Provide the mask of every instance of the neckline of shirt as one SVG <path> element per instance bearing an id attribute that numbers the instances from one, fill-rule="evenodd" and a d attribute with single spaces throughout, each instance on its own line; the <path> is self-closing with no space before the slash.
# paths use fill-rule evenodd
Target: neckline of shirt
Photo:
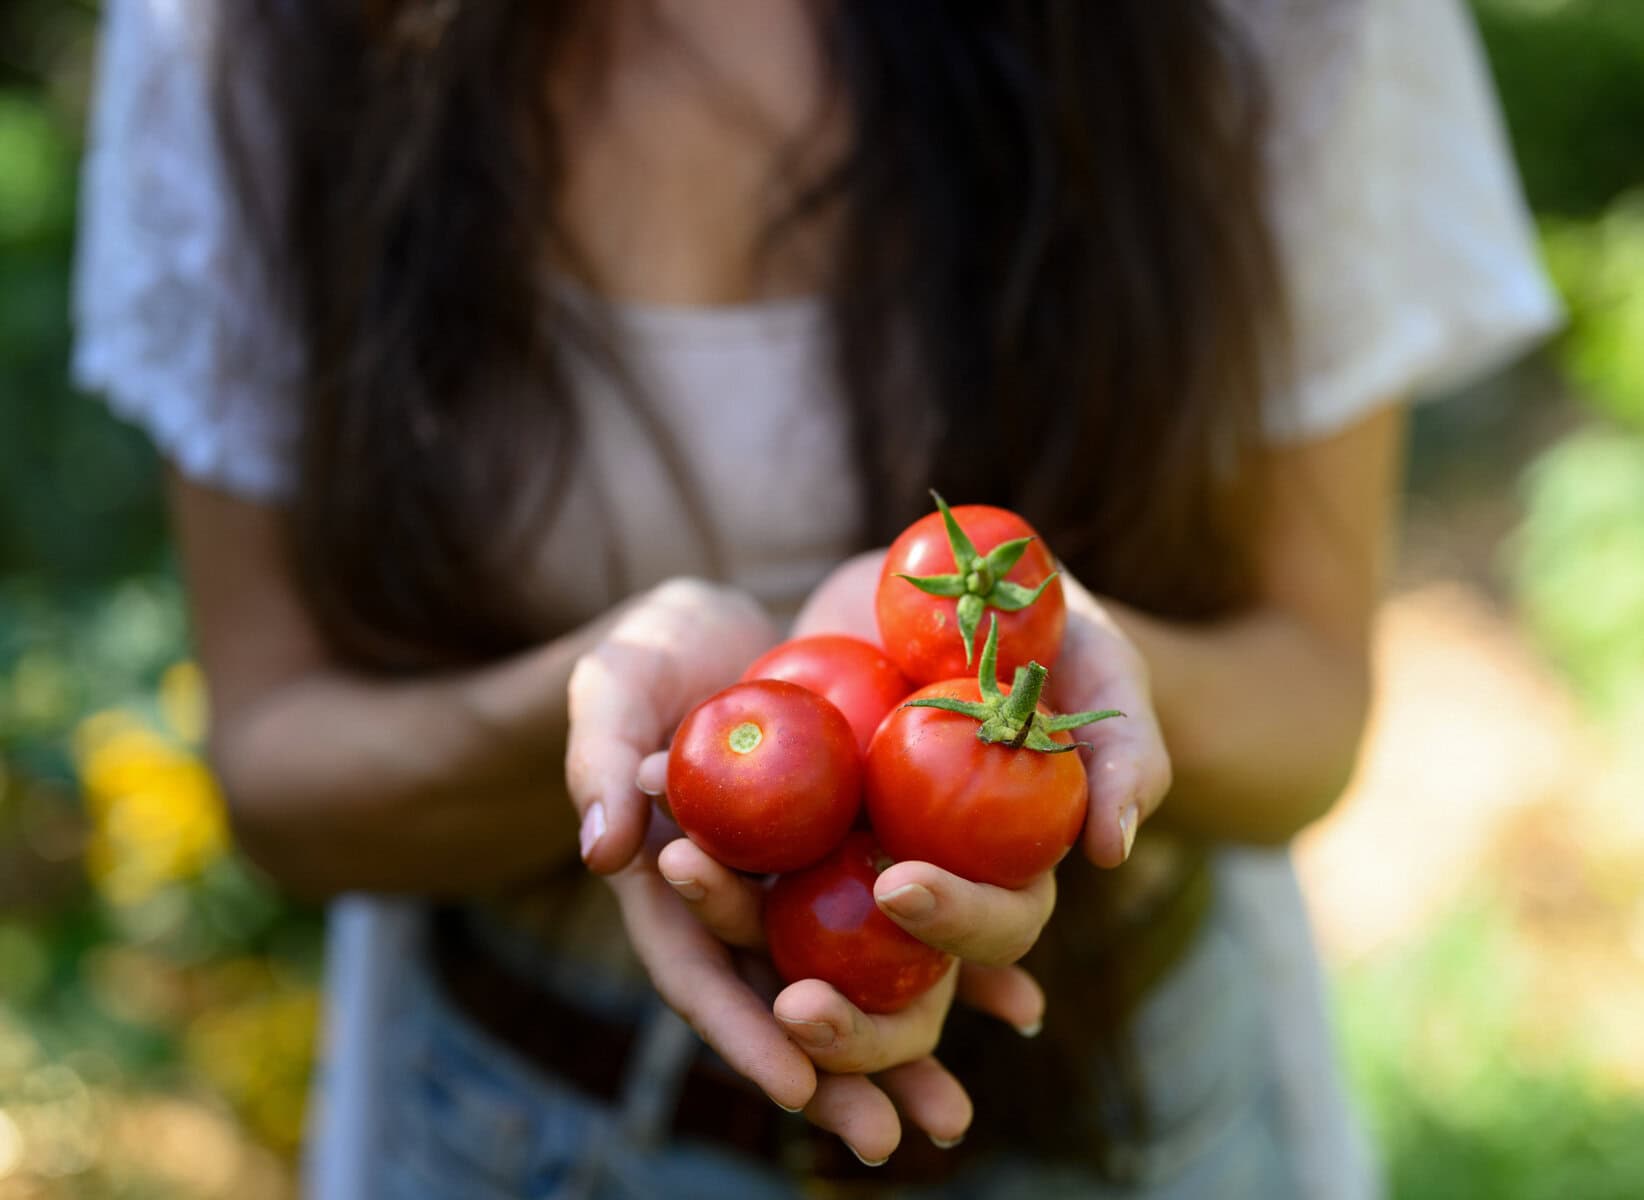
<path id="1" fill-rule="evenodd" d="M 649 342 L 767 342 L 809 336 L 821 326 L 826 316 L 826 297 L 814 294 L 721 305 L 697 305 L 615 299 L 600 294 L 556 271 L 549 276 L 550 287 L 567 302 L 613 321 L 621 330 Z"/>

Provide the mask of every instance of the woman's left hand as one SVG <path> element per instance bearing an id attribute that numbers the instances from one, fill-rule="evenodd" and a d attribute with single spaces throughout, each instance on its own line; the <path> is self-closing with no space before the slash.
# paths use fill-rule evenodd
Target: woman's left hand
<path id="1" fill-rule="evenodd" d="M 1107 720 L 1074 732 L 1089 747 L 1082 750 L 1089 784 L 1088 809 L 1081 842 L 1086 857 L 1098 867 L 1116 867 L 1127 859 L 1139 828 L 1156 812 L 1171 784 L 1171 762 L 1152 703 L 1148 667 L 1143 657 L 1100 602 L 1064 569 L 1061 575 L 1068 621 L 1060 654 L 1049 674 L 1046 699 L 1059 712 L 1119 710 L 1125 719 Z M 858 555 L 838 567 L 810 596 L 795 623 L 795 636 L 836 632 L 880 644 L 873 602 L 884 554 L 883 550 Z"/>
<path id="2" fill-rule="evenodd" d="M 1063 571 L 1062 580 L 1069 615 L 1060 655 L 1050 673 L 1048 699 L 1061 712 L 1118 709 L 1126 718 L 1101 722 L 1075 732 L 1082 740 L 1090 796 L 1081 844 L 1085 856 L 1098 866 L 1115 867 L 1128 858 L 1138 829 L 1158 808 L 1171 782 L 1170 762 L 1151 700 L 1146 662 L 1096 598 Z M 1027 973 L 1012 965 L 1033 947 L 1055 908 L 1055 874 L 1047 873 L 1015 892 L 968 881 L 926 862 L 904 861 L 883 871 L 874 890 L 881 910 L 910 934 L 961 959 L 960 996 L 1029 1032 L 1037 1029 L 1043 1009 L 1043 995 Z M 796 621 L 794 636 L 838 632 L 880 644 L 873 603 L 884 552 L 857 556 L 838 567 L 811 596 Z M 811 983 L 792 986 L 779 1000 L 778 1016 L 817 1020 L 824 998 Z M 696 906 L 710 927 L 727 920 L 741 902 L 710 894 Z M 860 1042 L 853 1026 L 842 1023 L 841 1045 Z M 835 1060 L 807 1051 L 823 1070 L 839 1070 Z M 688 852 L 671 847 L 665 853 L 683 856 Z"/>
<path id="3" fill-rule="evenodd" d="M 1171 762 L 1152 701 L 1148 667 L 1141 654 L 1100 602 L 1064 570 L 1061 577 L 1067 606 L 1067 624 L 1060 655 L 1048 678 L 1047 695 L 1051 706 L 1059 713 L 1114 709 L 1126 714 L 1123 719 L 1109 720 L 1075 731 L 1074 737 L 1089 744 L 1084 753 L 1089 787 L 1088 807 L 1081 843 L 1086 857 L 1099 867 L 1118 867 L 1129 857 L 1138 830 L 1159 808 L 1172 783 Z"/>

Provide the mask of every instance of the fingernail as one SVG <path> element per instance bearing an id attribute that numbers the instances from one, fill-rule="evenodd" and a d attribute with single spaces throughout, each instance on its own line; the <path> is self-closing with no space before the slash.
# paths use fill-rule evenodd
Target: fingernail
<path id="1" fill-rule="evenodd" d="M 781 1018 L 783 1025 L 794 1038 L 807 1046 L 820 1049 L 832 1045 L 836 1039 L 837 1034 L 833 1026 L 825 1022 L 792 1020 Z"/>
<path id="2" fill-rule="evenodd" d="M 785 1112 L 791 1114 L 796 1114 L 801 1112 L 803 1108 L 797 1107 L 789 1107 L 771 1098 L 774 1105 Z"/>
<path id="3" fill-rule="evenodd" d="M 937 1137 L 933 1134 L 929 1135 L 931 1142 L 938 1148 L 944 1150 L 950 1149 L 960 1144 L 964 1139 L 965 1134 L 961 1134 L 951 1139 L 945 1139 Z"/>
<path id="4" fill-rule="evenodd" d="M 919 884 L 909 884 L 896 889 L 877 900 L 880 906 L 896 915 L 911 920 L 918 920 L 928 917 L 936 908 L 936 899 L 930 890 Z"/>
<path id="5" fill-rule="evenodd" d="M 1120 811 L 1118 820 L 1123 849 L 1122 860 L 1128 860 L 1131 854 L 1137 830 L 1138 818 L 1136 806 L 1127 804 Z"/>
<path id="6" fill-rule="evenodd" d="M 1042 1032 L 1043 1024 L 1042 1019 L 1028 1024 L 1017 1026 L 1016 1029 L 1020 1036 L 1027 1038 L 1033 1038 L 1038 1036 Z"/>
<path id="7" fill-rule="evenodd" d="M 888 1155 L 878 1160 L 870 1160 L 866 1158 L 852 1146 L 846 1143 L 855 1157 L 865 1166 L 872 1168 L 880 1167 L 888 1161 Z"/>
<path id="8" fill-rule="evenodd" d="M 688 879 L 680 880 L 664 877 L 666 881 L 683 899 L 693 902 L 702 900 L 706 893 L 705 887 L 697 881 Z"/>
<path id="9" fill-rule="evenodd" d="M 606 832 L 607 824 L 604 808 L 602 802 L 595 802 L 588 810 L 582 822 L 579 835 L 580 854 L 585 861 L 589 858 Z"/>
<path id="10" fill-rule="evenodd" d="M 636 777 L 635 786 L 637 790 L 648 797 L 655 798 L 664 795 L 665 791 L 663 787 L 652 788 L 645 783 L 642 776 Z"/>

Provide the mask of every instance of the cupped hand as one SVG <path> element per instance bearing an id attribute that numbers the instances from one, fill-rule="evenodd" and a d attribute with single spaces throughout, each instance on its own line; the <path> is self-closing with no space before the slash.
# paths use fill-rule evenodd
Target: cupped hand
<path id="1" fill-rule="evenodd" d="M 697 580 L 677 579 L 665 582 L 628 604 L 602 641 L 575 663 L 568 682 L 569 729 L 566 761 L 567 787 L 579 817 L 581 855 L 590 868 L 604 875 L 623 869 L 641 849 L 652 809 L 651 800 L 635 787 L 636 772 L 645 756 L 664 747 L 679 721 L 700 701 L 737 680 L 748 664 L 777 640 L 775 626 L 751 598 L 734 589 Z"/>
<path id="2" fill-rule="evenodd" d="M 777 998 L 775 1011 L 823 1073 L 807 1115 L 844 1136 L 863 1158 L 873 1160 L 895 1147 L 895 1104 L 943 1145 L 969 1124 L 969 1099 L 931 1054 L 953 995 L 1031 1034 L 1038 1032 L 1045 998 L 1032 977 L 1013 964 L 1035 944 L 1055 906 L 1055 880 L 1051 872 L 1014 891 L 968 881 L 927 863 L 909 861 L 890 866 L 875 882 L 875 895 L 882 911 L 908 933 L 959 958 L 951 994 L 946 983 L 891 1020 L 862 1013 L 825 983 L 811 979 L 792 985 Z M 1098 600 L 1064 571 L 1068 624 L 1046 697 L 1059 712 L 1119 710 L 1127 716 L 1075 730 L 1087 768 L 1088 808 L 1082 835 L 1082 851 L 1097 866 L 1116 867 L 1128 859 L 1138 828 L 1157 810 L 1171 784 L 1170 761 L 1152 704 L 1146 661 Z M 757 946 L 760 940 L 758 892 L 749 882 L 727 871 L 686 840 L 666 846 L 658 863 L 664 875 L 705 926 L 734 945 Z M 856 556 L 837 567 L 810 596 L 795 622 L 794 637 L 836 632 L 880 644 L 874 608 L 883 550 Z M 659 791 L 662 763 L 654 758 L 640 769 Z"/>
<path id="3" fill-rule="evenodd" d="M 907 920 L 887 907 L 886 913 L 929 942 L 976 961 L 958 962 L 938 985 L 895 1014 L 864 1013 L 829 984 L 815 979 L 795 982 L 776 995 L 771 1011 L 792 1040 L 819 1070 L 814 1097 L 804 1110 L 811 1121 L 841 1136 L 867 1162 L 882 1160 L 900 1142 L 902 1118 L 923 1130 L 940 1145 L 949 1145 L 964 1134 L 973 1113 L 968 1094 L 933 1055 L 954 996 L 1030 1034 L 1037 1031 L 1045 1002 L 1041 991 L 1026 972 L 1010 964 L 1034 939 L 1054 900 L 1054 883 L 1048 875 L 1019 894 L 972 884 L 925 864 L 906 863 L 885 871 L 875 892 L 880 899 L 906 899 L 908 887 L 928 889 L 941 900 L 930 920 Z M 762 885 L 724 867 L 691 841 L 681 838 L 664 847 L 657 858 L 660 875 L 715 939 L 729 946 L 752 950 L 763 948 Z M 651 787 L 661 778 L 660 755 L 643 766 L 640 781 Z"/>
<path id="4" fill-rule="evenodd" d="M 645 756 L 665 745 L 676 724 L 695 703 L 737 679 L 747 664 L 775 640 L 775 630 L 752 599 L 729 589 L 688 579 L 664 583 L 629 604 L 600 643 L 574 666 L 568 685 L 570 719 L 566 782 L 582 823 L 581 854 L 591 868 L 605 875 L 617 899 L 628 938 L 657 991 L 729 1065 L 761 1088 L 775 1103 L 795 1111 L 812 1101 L 817 1072 L 772 1016 L 766 998 L 744 978 L 731 949 L 702 925 L 657 872 L 656 847 L 676 833 L 664 819 L 653 820 L 652 800 L 635 786 L 637 768 Z"/>
<path id="5" fill-rule="evenodd" d="M 810 593 L 794 621 L 793 637 L 826 634 L 837 634 L 855 637 L 877 646 L 881 645 L 875 612 L 875 595 L 886 552 L 881 549 L 858 554 L 839 565 Z"/>
<path id="6" fill-rule="evenodd" d="M 617 899 L 627 935 L 656 992 L 730 1067 L 759 1087 L 774 1103 L 792 1112 L 810 1105 L 817 1093 L 818 1077 L 812 1062 L 792 1041 L 772 1014 L 767 995 L 751 981 L 735 950 L 697 918 L 659 872 L 654 850 L 648 847 L 607 880 Z"/>
<path id="7" fill-rule="evenodd" d="M 1151 697 L 1149 672 L 1144 658 L 1099 600 L 1064 571 L 1063 583 L 1068 615 L 1062 650 L 1048 683 L 1049 701 L 1058 712 L 1116 709 L 1126 714 L 1124 719 L 1108 720 L 1074 731 L 1073 736 L 1083 742 L 1090 800 L 1082 836 L 1083 853 L 1097 866 L 1116 867 L 1128 859 L 1138 829 L 1157 811 L 1172 783 L 1171 763 Z"/>

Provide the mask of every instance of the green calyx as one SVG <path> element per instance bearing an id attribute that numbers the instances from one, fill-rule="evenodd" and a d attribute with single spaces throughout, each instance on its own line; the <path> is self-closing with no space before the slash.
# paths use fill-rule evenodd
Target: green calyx
<path id="1" fill-rule="evenodd" d="M 1058 573 L 1053 573 L 1032 589 L 1007 581 L 1006 577 L 1034 539 L 1030 537 L 1003 542 L 984 555 L 979 554 L 940 495 L 931 491 L 943 519 L 956 565 L 955 573 L 919 577 L 903 574 L 897 576 L 930 595 L 957 599 L 957 614 L 967 667 L 973 662 L 975 635 L 985 611 L 989 607 L 1008 612 L 1018 611 L 1037 601 Z"/>
<path id="2" fill-rule="evenodd" d="M 1049 672 L 1035 661 L 1017 669 L 1008 696 L 1000 690 L 997 680 L 998 617 L 993 618 L 978 668 L 978 685 L 983 699 L 977 703 L 942 697 L 909 700 L 905 706 L 934 708 L 966 715 L 978 721 L 977 740 L 1047 753 L 1065 753 L 1084 743 L 1059 743 L 1048 735 L 1070 731 L 1098 721 L 1126 715 L 1117 710 L 1090 711 L 1046 717 L 1038 712 L 1038 702 Z"/>

